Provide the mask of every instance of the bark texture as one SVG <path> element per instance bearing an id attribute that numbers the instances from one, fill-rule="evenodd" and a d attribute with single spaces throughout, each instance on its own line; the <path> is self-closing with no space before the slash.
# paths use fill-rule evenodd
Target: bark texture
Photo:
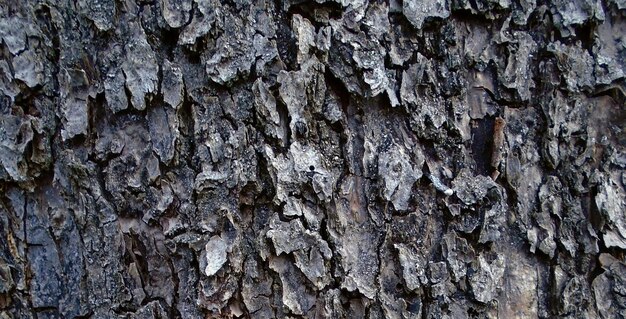
<path id="1" fill-rule="evenodd" d="M 622 0 L 307 0 L 4 0 L 0 6 L 0 318 L 555 318 L 626 318 L 626 109 L 626 2 Z"/>

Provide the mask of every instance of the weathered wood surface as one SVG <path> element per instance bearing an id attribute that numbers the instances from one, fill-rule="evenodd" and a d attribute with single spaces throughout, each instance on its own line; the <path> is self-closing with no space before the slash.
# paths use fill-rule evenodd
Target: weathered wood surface
<path id="1" fill-rule="evenodd" d="M 626 110 L 626 2 L 622 0 L 398 0 L 367 2 L 363 0 L 256 0 L 3 0 L 0 9 L 0 318 L 555 318 L 626 318 Z"/>

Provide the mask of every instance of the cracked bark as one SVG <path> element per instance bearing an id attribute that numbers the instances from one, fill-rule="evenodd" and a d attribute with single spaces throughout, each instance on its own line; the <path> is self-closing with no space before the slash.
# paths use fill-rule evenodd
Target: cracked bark
<path id="1" fill-rule="evenodd" d="M 97 0 L 0 1 L 0 318 L 552 318 L 557 317 L 626 318 L 626 236 L 626 3 L 622 0 L 517 0 L 339 1 Z"/>

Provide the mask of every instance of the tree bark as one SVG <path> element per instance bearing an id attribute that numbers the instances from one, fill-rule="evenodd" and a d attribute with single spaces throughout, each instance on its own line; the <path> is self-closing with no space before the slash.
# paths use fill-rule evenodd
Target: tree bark
<path id="1" fill-rule="evenodd" d="M 227 0 L 1 0 L 0 6 L 0 318 L 626 318 L 626 103 L 626 2 L 622 0 L 398 0 L 382 1 L 346 0 Z"/>

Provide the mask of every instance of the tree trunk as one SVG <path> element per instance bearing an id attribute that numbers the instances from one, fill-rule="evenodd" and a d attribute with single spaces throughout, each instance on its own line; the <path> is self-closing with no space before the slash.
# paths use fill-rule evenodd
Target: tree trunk
<path id="1" fill-rule="evenodd" d="M 626 97 L 626 2 L 622 0 L 376 0 L 257 0 L 0 0 L 0 318 L 537 318 L 626 318 Z"/>

